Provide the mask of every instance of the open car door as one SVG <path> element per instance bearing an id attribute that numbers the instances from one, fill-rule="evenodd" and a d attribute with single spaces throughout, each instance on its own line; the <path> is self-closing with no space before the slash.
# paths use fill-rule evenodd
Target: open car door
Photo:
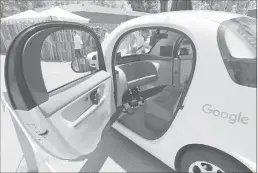
<path id="1" fill-rule="evenodd" d="M 25 129 L 30 136 L 44 151 L 53 156 L 60 159 L 73 160 L 89 154 L 95 150 L 102 137 L 104 131 L 108 129 L 111 117 L 111 75 L 106 70 L 102 49 L 97 36 L 89 27 L 78 23 L 66 22 L 59 22 L 47 22 L 34 25 L 27 28 L 18 34 L 11 44 L 6 55 L 5 72 L 5 78 L 7 93 L 3 93 L 3 101 L 16 121 Z M 53 33 L 62 30 L 79 30 L 91 35 L 95 40 L 98 58 L 98 68 L 89 75 L 83 76 L 72 82 L 58 88 L 50 93 L 47 90 L 43 77 L 40 59 L 42 46 L 45 38 Z"/>

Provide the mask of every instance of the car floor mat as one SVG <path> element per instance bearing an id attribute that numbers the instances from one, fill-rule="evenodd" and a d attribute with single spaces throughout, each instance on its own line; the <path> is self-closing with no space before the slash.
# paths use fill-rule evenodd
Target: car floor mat
<path id="1" fill-rule="evenodd" d="M 134 114 L 131 115 L 124 113 L 118 121 L 120 123 L 137 134 L 148 140 L 154 140 L 160 138 L 167 130 L 170 126 L 174 118 L 173 115 L 173 111 L 179 97 L 181 93 L 180 89 L 172 87 L 167 87 L 162 91 L 158 94 L 146 100 L 145 105 L 134 109 Z"/>

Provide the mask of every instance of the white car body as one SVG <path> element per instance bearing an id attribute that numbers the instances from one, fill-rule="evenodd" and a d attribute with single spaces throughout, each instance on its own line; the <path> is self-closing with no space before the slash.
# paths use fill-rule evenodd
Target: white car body
<path id="1" fill-rule="evenodd" d="M 195 76 L 193 80 L 184 103 L 185 108 L 179 112 L 176 118 L 169 129 L 164 136 L 154 141 L 144 139 L 126 128 L 118 122 L 113 125 L 114 128 L 138 145 L 174 169 L 175 158 L 179 150 L 194 144 L 208 146 L 224 152 L 230 155 L 245 164 L 249 168 L 254 171 L 256 170 L 255 156 L 256 140 L 256 134 L 255 130 L 256 126 L 255 107 L 256 106 L 255 95 L 256 90 L 235 85 L 231 80 L 223 63 L 220 52 L 217 45 L 217 31 L 220 23 L 226 20 L 239 16 L 238 14 L 222 13 L 217 13 L 206 11 L 191 12 L 181 11 L 183 12 L 170 13 L 172 12 L 145 16 L 128 21 L 114 30 L 106 41 L 102 45 L 108 69 L 111 72 L 112 47 L 114 47 L 116 40 L 124 33 L 132 29 L 147 26 L 158 26 L 160 25 L 174 28 L 184 32 L 191 38 L 196 46 L 197 52 L 197 58 Z M 222 119 L 215 116 L 204 114 L 201 107 L 206 104 L 210 104 L 214 110 L 225 111 L 237 114 L 240 112 L 245 116 L 249 118 L 249 125 L 244 125 L 239 123 L 231 124 L 226 119 Z M 238 101 L 234 101 L 234 104 L 227 104 L 236 98 L 242 98 Z M 249 104 L 242 104 L 242 100 L 248 100 Z M 194 25 L 200 20 L 202 20 L 201 25 Z M 210 73 L 205 73 L 207 67 Z M 223 81 L 223 86 L 217 84 Z M 199 85 L 205 81 L 206 85 Z M 215 80 L 220 76 L 219 81 Z M 193 122 L 198 122 L 198 124 L 192 123 Z M 213 91 L 216 87 L 216 92 Z"/>
<path id="2" fill-rule="evenodd" d="M 173 169 L 176 169 L 177 156 L 186 149 L 192 146 L 205 146 L 220 151 L 229 155 L 236 159 L 252 171 L 256 172 L 256 112 L 256 97 L 255 99 L 256 88 L 250 88 L 238 85 L 233 82 L 229 76 L 221 57 L 221 53 L 218 47 L 217 38 L 218 27 L 222 22 L 236 17 L 240 17 L 240 15 L 221 12 L 197 11 L 181 11 L 179 12 L 170 12 L 143 16 L 126 22 L 117 27 L 105 40 L 102 44 L 106 67 L 109 74 L 113 74 L 112 67 L 112 59 L 113 49 L 118 39 L 125 33 L 130 30 L 143 27 L 160 26 L 176 29 L 186 34 L 193 42 L 196 48 L 196 62 L 194 74 L 191 84 L 183 104 L 184 108 L 178 112 L 175 119 L 170 127 L 164 135 L 158 139 L 154 140 L 147 140 L 133 132 L 118 122 L 113 123 L 113 127 L 129 139 Z M 111 106 L 110 115 L 114 114 L 116 110 L 113 96 L 105 105 Z M 228 118 L 232 114 L 237 115 L 238 119 L 233 123 L 231 119 L 221 117 L 221 113 L 228 114 Z M 86 57 L 92 64 L 96 63 L 91 58 L 96 54 L 93 52 Z M 62 122 L 58 123 L 60 129 L 64 128 Z M 51 117 L 52 121 L 58 121 L 57 117 Z M 89 149 L 84 149 L 84 152 L 95 149 L 89 147 Z M 80 150 L 84 143 L 78 145 Z M 114 89 L 112 86 L 111 92 L 112 94 Z M 250 104 L 242 104 L 246 101 Z M 62 145 L 57 143 L 56 145 Z"/>

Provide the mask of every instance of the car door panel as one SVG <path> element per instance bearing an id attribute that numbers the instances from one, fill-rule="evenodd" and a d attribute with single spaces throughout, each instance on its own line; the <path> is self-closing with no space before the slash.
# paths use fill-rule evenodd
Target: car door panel
<path id="1" fill-rule="evenodd" d="M 70 103 L 72 104 L 67 105 L 62 112 L 62 114 L 63 118 L 71 122 L 73 122 L 78 119 L 81 115 L 94 105 L 93 101 L 92 103 L 91 95 L 93 91 L 92 90 L 84 94 L 77 99 L 72 102 Z M 94 90 L 99 89 L 100 100 L 102 101 L 102 100 L 104 101 L 106 96 L 104 96 L 105 83 L 102 83 L 101 85 L 94 89 Z"/>
<path id="2" fill-rule="evenodd" d="M 111 81 L 110 77 L 106 79 L 99 85 L 86 91 L 85 93 L 66 106 L 62 108 L 48 118 L 49 120 L 55 127 L 70 145 L 75 147 L 78 151 L 83 152 L 80 154 L 86 154 L 92 152 L 95 148 L 93 147 L 98 145 L 97 144 L 101 138 L 102 131 L 107 123 L 111 117 L 109 113 L 106 111 L 105 107 L 110 107 L 111 102 L 108 98 L 109 90 L 110 92 Z M 93 91 L 99 87 L 103 87 L 103 93 L 98 104 L 86 105 L 84 108 L 80 103 L 81 99 L 87 98 L 89 94 Z M 78 106 L 79 112 L 77 109 L 69 115 L 71 109 L 74 105 Z M 77 117 L 75 119 L 73 116 L 73 121 L 70 121 L 66 118 L 64 118 L 65 115 L 71 117 L 74 115 Z M 92 143 L 87 143 L 89 139 Z M 106 85 L 104 87 L 100 85 Z M 89 107 L 87 110 L 88 105 Z M 74 114 L 76 113 L 79 115 Z"/>
<path id="3" fill-rule="evenodd" d="M 98 72 L 92 76 L 88 77 L 87 76 L 82 79 L 84 81 L 81 81 L 78 85 L 78 83 L 72 87 L 65 90 L 62 90 L 62 88 L 59 89 L 63 92 L 50 96 L 48 101 L 38 106 L 41 108 L 41 109 L 45 114 L 48 117 L 52 115 L 56 112 L 69 104 L 80 96 L 86 93 L 91 89 L 95 87 L 101 83 L 105 80 L 110 76 L 109 74 L 104 72 L 105 71 L 102 71 Z"/>
<path id="4" fill-rule="evenodd" d="M 14 118 L 21 128 L 24 129 L 31 139 L 37 144 L 45 151 L 49 154 L 57 158 L 62 159 L 71 159 L 76 158 L 81 155 L 76 149 L 70 146 L 67 142 L 59 133 L 54 126 L 50 123 L 48 121 L 42 113 L 39 108 L 40 107 L 36 107 L 28 111 L 19 110 L 15 110 L 10 106 L 11 104 L 9 97 L 7 93 L 3 93 L 3 100 L 10 113 Z M 45 135 L 39 135 L 39 134 L 47 132 L 45 131 L 48 130 L 48 133 Z M 59 156 L 65 156 L 65 158 L 61 157 Z"/>
<path id="5" fill-rule="evenodd" d="M 50 116 L 46 116 L 45 111 L 43 111 L 42 106 L 43 104 L 29 111 L 16 110 L 15 114 L 26 128 L 33 138 L 46 148 L 51 148 L 52 151 L 47 151 L 56 155 L 61 155 L 60 150 L 62 151 L 62 155 L 66 155 L 66 159 L 70 159 L 79 157 L 82 155 L 86 155 L 94 151 L 101 138 L 102 132 L 112 115 L 104 109 L 110 106 L 112 100 L 108 100 L 111 85 L 111 81 L 110 74 L 100 70 L 98 77 L 92 76 L 92 80 L 85 80 L 86 84 L 82 82 L 78 87 L 70 88 L 75 91 L 80 87 L 84 88 L 82 94 L 78 98 L 64 106 L 55 107 L 57 111 Z M 96 105 L 89 103 L 90 104 L 85 103 L 88 108 L 82 107 L 78 107 L 82 114 L 74 114 L 73 112 L 69 115 L 67 111 L 69 111 L 71 105 L 75 105 L 82 100 L 80 98 L 89 97 L 89 94 L 97 88 L 100 88 L 100 102 Z M 72 117 L 74 115 L 78 118 L 73 121 L 70 121 L 63 117 L 64 115 Z M 59 102 L 58 98 L 55 102 L 47 102 L 46 101 L 47 105 L 53 104 L 55 105 Z M 96 86 L 94 87 L 89 87 L 89 84 L 95 80 Z M 47 135 L 42 136 L 38 133 L 44 133 L 48 131 Z M 46 111 L 48 107 L 45 104 L 44 108 Z M 56 94 L 55 96 L 61 99 Z M 54 150 L 58 147 L 57 151 Z M 95 86 L 91 84 L 90 86 Z M 83 106 L 79 104 L 78 106 Z M 63 92 L 59 94 L 63 94 Z M 89 143 L 88 141 L 92 141 Z M 51 144 L 55 144 L 54 146 Z M 69 150 L 65 151 L 62 150 Z"/>
<path id="6" fill-rule="evenodd" d="M 49 154 L 57 158 L 71 160 L 77 159 L 86 156 L 95 150 L 103 135 L 110 127 L 109 121 L 115 122 L 111 112 L 111 102 L 112 98 L 111 81 L 111 74 L 106 71 L 105 63 L 101 45 L 96 34 L 88 27 L 78 23 L 59 21 L 52 21 L 33 25 L 22 31 L 14 40 L 10 46 L 6 56 L 5 69 L 5 78 L 7 91 L 4 95 L 3 100 L 11 114 L 24 131 L 26 131 L 26 135 L 30 138 L 44 150 Z M 95 40 L 98 57 L 98 69 L 90 74 L 85 74 L 86 77 L 77 78 L 70 82 L 51 92 L 47 92 L 45 84 L 50 81 L 44 81 L 40 65 L 41 49 L 43 42 L 47 36 L 60 30 L 79 30 L 89 33 Z M 66 75 L 66 70 L 62 75 Z"/>

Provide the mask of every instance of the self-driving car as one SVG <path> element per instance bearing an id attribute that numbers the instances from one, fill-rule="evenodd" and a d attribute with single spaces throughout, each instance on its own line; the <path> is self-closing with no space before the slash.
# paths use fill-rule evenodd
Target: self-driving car
<path id="1" fill-rule="evenodd" d="M 256 29 L 257 19 L 232 13 L 204 11 L 181 11 L 148 15 L 136 18 L 123 23 L 114 30 L 101 45 L 97 36 L 89 27 L 78 23 L 53 21 L 36 24 L 25 29 L 14 39 L 9 48 L 6 56 L 5 71 L 5 79 L 7 92 L 3 94 L 3 99 L 11 114 L 32 140 L 36 143 L 47 153 L 59 159 L 73 160 L 90 155 L 96 148 L 108 129 L 113 128 L 176 171 L 197 173 L 204 172 L 256 172 L 256 98 L 257 78 L 256 65 L 257 61 L 256 50 Z M 50 65 L 42 61 L 42 44 L 50 34 L 65 30 L 75 30 L 86 33 L 94 40 L 96 49 L 91 51 L 83 58 L 74 60 L 67 65 L 60 63 L 54 63 Z M 90 64 L 88 59 L 94 56 L 95 65 Z M 55 73 L 51 73 L 54 68 Z"/>

